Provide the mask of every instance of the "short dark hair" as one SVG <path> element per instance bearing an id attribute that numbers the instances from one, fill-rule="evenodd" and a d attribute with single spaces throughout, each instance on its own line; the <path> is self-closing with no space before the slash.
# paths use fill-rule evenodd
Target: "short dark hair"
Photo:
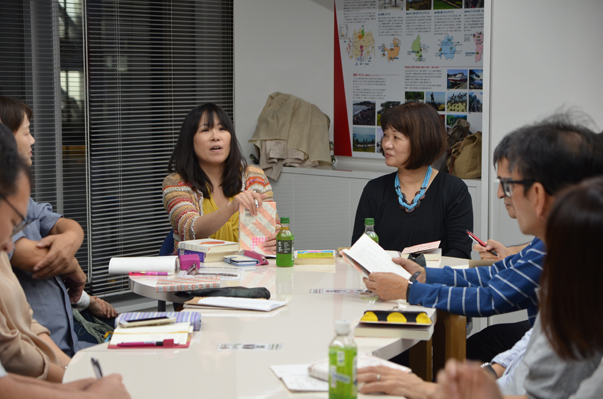
<path id="1" fill-rule="evenodd" d="M 493 164 L 495 168 L 497 165 L 503 158 L 508 158 L 508 153 L 514 138 L 517 136 L 516 132 L 512 132 L 503 137 L 503 138 L 496 147 L 493 153 Z"/>
<path id="2" fill-rule="evenodd" d="M 587 178 L 603 174 L 603 141 L 593 131 L 581 124 L 573 121 L 575 115 L 566 113 L 555 115 L 541 122 L 520 128 L 513 132 L 515 136 L 510 146 L 507 158 L 509 162 L 509 169 L 518 171 L 524 180 L 531 180 L 541 183 L 548 194 L 553 195 L 567 186 L 578 183 Z"/>
<path id="3" fill-rule="evenodd" d="M 0 201 L 2 196 L 6 197 L 14 194 L 17 190 L 17 181 L 21 172 L 25 173 L 31 181 L 29 173 L 30 170 L 24 159 L 19 155 L 16 142 L 13 133 L 4 124 L 0 123 Z"/>
<path id="4" fill-rule="evenodd" d="M 177 172 L 183 180 L 192 184 L 194 188 L 202 192 L 204 196 L 208 197 L 214 188 L 206 174 L 200 166 L 194 150 L 194 137 L 198 129 L 202 117 L 206 114 L 209 129 L 214 127 L 214 119 L 217 119 L 220 123 L 231 135 L 230 152 L 225 162 L 224 172 L 222 178 L 222 189 L 226 197 L 232 197 L 242 190 L 242 172 L 246 166 L 246 162 L 241 152 L 232 121 L 225 111 L 215 104 L 211 103 L 206 103 L 193 108 L 186 117 L 182 125 L 177 143 L 171 156 L 168 166 L 168 173 Z"/>
<path id="5" fill-rule="evenodd" d="M 0 121 L 14 133 L 16 132 L 23 122 L 25 116 L 27 116 L 30 121 L 33 116 L 33 111 L 28 105 L 21 101 L 12 97 L 0 96 Z"/>
<path id="6" fill-rule="evenodd" d="M 571 359 L 586 358 L 595 351 L 603 351 L 603 320 L 599 316 L 603 311 L 603 291 L 600 287 L 600 283 L 603 279 L 603 270 L 600 259 L 600 246 L 603 233 L 603 175 L 583 182 L 564 191 L 555 202 L 548 219 L 545 238 L 547 249 L 541 280 L 542 286 L 540 309 L 543 328 L 556 353 L 563 359 Z M 571 265 L 573 277 L 568 276 L 568 265 Z"/>
<path id="7" fill-rule="evenodd" d="M 445 127 L 441 118 L 435 109 L 429 105 L 423 103 L 409 102 L 385 110 L 381 117 L 381 124 L 383 131 L 390 127 L 394 129 L 408 137 L 411 145 L 411 154 L 405 166 L 406 169 L 417 169 L 426 165 L 430 165 L 443 154 L 447 146 L 447 137 Z M 382 152 L 383 154 L 383 147 L 381 144 Z"/>

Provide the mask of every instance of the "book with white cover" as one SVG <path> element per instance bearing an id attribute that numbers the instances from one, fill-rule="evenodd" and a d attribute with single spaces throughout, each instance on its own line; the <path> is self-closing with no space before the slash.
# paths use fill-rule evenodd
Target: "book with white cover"
<path id="1" fill-rule="evenodd" d="M 218 253 L 235 251 L 239 250 L 239 242 L 233 242 L 208 238 L 204 239 L 183 241 L 179 241 L 178 248 L 186 250 L 207 253 Z"/>
<path id="2" fill-rule="evenodd" d="M 388 253 L 367 235 L 363 234 L 354 244 L 351 248 L 345 249 L 341 251 L 345 258 L 349 261 L 365 275 L 376 272 L 393 273 L 397 274 L 409 280 L 412 275 L 401 266 L 393 262 L 391 255 Z"/>

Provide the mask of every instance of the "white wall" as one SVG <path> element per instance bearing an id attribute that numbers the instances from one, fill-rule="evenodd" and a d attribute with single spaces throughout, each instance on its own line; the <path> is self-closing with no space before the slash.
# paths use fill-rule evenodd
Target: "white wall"
<path id="1" fill-rule="evenodd" d="M 492 0 L 490 110 L 491 153 L 503 136 L 519 126 L 536 121 L 551 114 L 561 106 L 574 106 L 581 109 L 593 118 L 599 129 L 603 129 L 603 114 L 601 106 L 603 53 L 601 43 L 603 35 L 603 0 Z M 496 174 L 491 165 L 491 196 L 490 229 L 492 238 L 511 244 L 527 240 L 519 231 L 516 222 L 510 220 L 496 196 L 497 183 L 495 178 Z"/>
<path id="2" fill-rule="evenodd" d="M 333 120 L 333 78 L 334 0 L 234 0 L 234 80 L 235 88 L 234 121 L 238 137 L 246 157 L 253 152 L 253 145 L 247 143 L 253 135 L 258 117 L 270 93 L 278 91 L 294 95 L 316 105 Z"/>

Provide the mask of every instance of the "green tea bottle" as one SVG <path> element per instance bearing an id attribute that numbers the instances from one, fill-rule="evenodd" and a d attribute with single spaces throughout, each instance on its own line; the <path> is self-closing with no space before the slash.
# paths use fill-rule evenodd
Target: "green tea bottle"
<path id="1" fill-rule="evenodd" d="M 336 321 L 335 330 L 337 335 L 331 343 L 329 347 L 329 399 L 357 399 L 357 367 L 356 362 L 357 348 L 352 336 L 350 334 L 350 326 L 348 321 L 344 320 Z"/>
<path id="2" fill-rule="evenodd" d="M 276 236 L 277 243 L 276 252 L 276 265 L 279 267 L 292 267 L 294 264 L 294 258 L 293 260 L 294 250 L 293 248 L 294 244 L 294 237 L 293 233 L 289 230 L 289 217 L 281 217 L 281 228 L 280 232 Z"/>
<path id="3" fill-rule="evenodd" d="M 365 218 L 365 234 L 367 235 L 377 243 L 379 243 L 379 239 L 374 229 L 374 219 L 372 218 Z"/>

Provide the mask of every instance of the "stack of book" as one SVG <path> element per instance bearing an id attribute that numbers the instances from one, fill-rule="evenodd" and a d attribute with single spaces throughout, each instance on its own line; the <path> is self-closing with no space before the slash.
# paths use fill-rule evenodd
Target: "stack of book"
<path id="1" fill-rule="evenodd" d="M 206 239 L 183 241 L 179 242 L 178 249 L 178 255 L 187 255 L 191 254 L 198 255 L 202 263 L 213 262 L 224 262 L 224 256 L 236 255 L 239 249 L 239 244 L 236 242 L 225 241 L 208 238 Z"/>

